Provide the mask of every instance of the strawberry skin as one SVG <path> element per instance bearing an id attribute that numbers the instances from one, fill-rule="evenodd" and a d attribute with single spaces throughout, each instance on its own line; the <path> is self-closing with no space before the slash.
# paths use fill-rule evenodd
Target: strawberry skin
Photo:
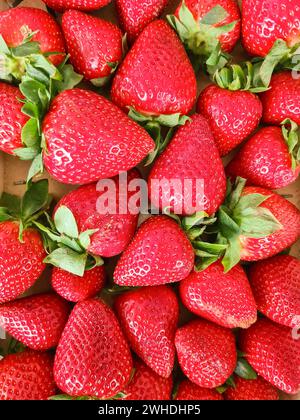
<path id="1" fill-rule="evenodd" d="M 23 242 L 19 242 L 19 223 L 8 221 L 0 223 L 0 303 L 8 302 L 18 297 L 33 285 L 42 273 L 45 267 L 43 261 L 46 256 L 41 237 L 39 233 L 33 229 L 25 229 L 23 232 Z"/>
<path id="2" fill-rule="evenodd" d="M 50 110 L 43 122 L 43 132 L 46 142 L 46 149 L 44 153 L 44 163 L 49 173 L 58 181 L 68 184 L 85 184 L 102 179 L 111 177 L 135 167 L 139 163 L 154 149 L 154 142 L 145 130 L 129 118 L 125 114 L 109 101 L 96 93 L 80 89 L 71 89 L 63 92 L 56 97 L 52 103 Z"/>
<path id="3" fill-rule="evenodd" d="M 121 286 L 153 286 L 182 281 L 191 271 L 194 264 L 194 251 L 191 244 L 183 231 L 174 220 L 164 216 L 158 216 L 150 218 L 142 224 L 134 238 L 119 260 L 114 273 L 114 279 L 115 283 Z"/>
<path id="4" fill-rule="evenodd" d="M 76 71 L 83 75 L 87 80 L 102 78 L 110 76 L 112 72 L 112 68 L 108 63 L 116 65 L 122 61 L 122 34 L 118 27 L 109 22 L 99 18 L 91 16 L 76 10 L 68 10 L 63 14 L 62 21 L 62 27 L 71 61 Z"/>
<path id="5" fill-rule="evenodd" d="M 179 316 L 179 311 L 178 302 L 175 294 L 172 289 L 166 286 L 156 286 L 143 288 L 123 294 L 116 299 L 115 304 L 115 309 L 122 328 L 134 352 L 155 372 L 159 375 L 165 378 L 170 377 L 173 369 L 175 354 L 174 338 Z"/>
<path id="6" fill-rule="evenodd" d="M 250 328 L 248 327 L 257 321 L 257 310 L 253 295 L 247 278 L 243 269 L 239 264 L 228 272 L 224 274 L 224 268 L 220 262 L 217 262 L 201 272 L 193 272 L 185 279 L 180 284 L 180 293 L 181 299 L 185 306 L 192 312 L 199 316 L 207 319 L 224 327 L 231 328 Z"/>
<path id="7" fill-rule="evenodd" d="M 241 332 L 240 347 L 246 358 L 251 365 L 259 375 L 279 389 L 289 394 L 297 394 L 300 390 L 300 340 L 294 339 L 292 333 L 291 329 L 274 323 L 266 319 L 261 319 L 247 330 Z"/>
<path id="8" fill-rule="evenodd" d="M 78 302 L 90 298 L 94 296 L 100 292 L 104 286 L 105 282 L 105 270 L 103 266 L 93 268 L 92 270 L 85 271 L 83 278 L 58 268 L 54 267 L 52 273 L 52 286 L 55 291 L 62 297 L 67 300 L 73 302 Z"/>
<path id="9" fill-rule="evenodd" d="M 223 156 L 229 153 L 251 134 L 255 130 L 259 123 L 262 116 L 262 104 L 256 95 L 250 92 L 244 91 L 231 91 L 212 84 L 203 90 L 199 97 L 197 105 L 197 112 L 201 113 L 208 121 L 220 154 Z"/>
<path id="10" fill-rule="evenodd" d="M 33 32 L 37 31 L 32 40 L 40 43 L 40 48 L 43 53 L 50 52 L 60 52 L 65 53 L 64 39 L 61 30 L 59 26 L 51 15 L 45 11 L 38 8 L 24 7 L 15 7 L 4 11 L 0 12 L 0 33 L 9 47 L 15 47 L 20 45 L 26 36 Z M 63 59 L 63 55 L 54 55 L 49 57 L 50 61 L 55 65 L 60 64 Z"/>
<path id="11" fill-rule="evenodd" d="M 290 47 L 300 40 L 299 22 L 300 16 L 299 0 L 242 0 L 242 42 L 245 49 L 250 55 L 263 57 L 267 55 L 271 49 L 274 43 L 277 39 L 281 39 L 287 42 Z"/>
<path id="12" fill-rule="evenodd" d="M 258 306 L 259 311 L 272 320 L 277 323 L 293 328 L 297 325 L 297 319 L 300 313 L 300 261 L 293 257 L 288 255 L 280 255 L 251 265 L 249 272 L 249 277 L 254 295 Z"/>
<path id="13" fill-rule="evenodd" d="M 263 106 L 263 116 L 262 121 L 266 124 L 280 125 L 287 117 L 300 125 L 300 110 L 299 106 L 300 96 L 300 79 L 295 79 L 290 71 L 273 74 L 270 84 L 270 89 L 260 95 Z"/>
<path id="14" fill-rule="evenodd" d="M 116 212 L 110 214 L 109 212 L 104 214 L 97 210 L 97 204 L 105 190 L 97 184 L 92 184 L 83 186 L 65 195 L 59 202 L 55 210 L 54 214 L 60 206 L 66 206 L 71 210 L 75 218 L 80 232 L 83 232 L 90 229 L 97 230 L 91 237 L 91 242 L 88 248 L 88 252 L 95 255 L 100 255 L 107 258 L 118 255 L 123 252 L 133 237 L 138 223 L 138 214 L 132 214 L 127 205 L 126 212 L 121 213 L 120 205 L 124 206 L 124 202 L 119 202 L 121 184 L 117 176 L 110 181 L 114 182 L 116 190 Z M 135 170 L 131 170 L 127 175 L 127 189 L 130 182 L 136 179 L 140 179 L 139 173 Z M 127 204 L 134 193 L 127 190 L 128 194 L 127 200 Z"/>
<path id="15" fill-rule="evenodd" d="M 226 187 L 226 182 L 224 168 L 208 124 L 204 117 L 196 113 L 192 118 L 191 122 L 188 122 L 178 130 L 171 142 L 163 153 L 156 161 L 150 173 L 148 182 L 149 188 L 149 194 L 152 205 L 162 210 L 166 207 L 177 214 L 191 215 L 198 211 L 204 211 L 210 215 L 216 212 L 222 203 L 225 197 Z M 183 190 L 185 179 L 192 183 L 192 194 L 186 194 Z M 204 191 L 197 192 L 197 181 L 203 181 Z M 174 184 L 174 180 L 181 180 L 179 188 Z M 158 192 L 156 186 L 159 181 Z"/>
<path id="16" fill-rule="evenodd" d="M 54 9 L 58 11 L 62 11 L 68 9 L 89 10 L 96 10 L 100 8 L 105 6 L 111 2 L 111 0 L 43 0 L 45 4 L 49 7 Z"/>
<path id="17" fill-rule="evenodd" d="M 175 344 L 180 366 L 187 378 L 200 387 L 209 388 L 214 388 L 223 384 L 231 375 L 236 367 L 237 355 L 234 335 L 231 331 L 207 321 L 198 319 L 190 322 L 177 330 L 175 338 Z"/>
<path id="18" fill-rule="evenodd" d="M 216 391 L 212 389 L 202 388 L 188 380 L 183 380 L 180 384 L 178 388 L 178 391 L 175 400 L 183 401 L 184 400 L 223 400 L 223 398 L 221 394 Z"/>
<path id="19" fill-rule="evenodd" d="M 15 149 L 22 147 L 21 130 L 29 118 L 21 112 L 22 104 L 18 99 L 22 99 L 23 96 L 18 88 L 8 84 L 0 82 L 0 111 L 1 115 L 0 126 L 0 150 L 11 155 Z"/>
<path id="20" fill-rule="evenodd" d="M 27 297 L 0 306 L 0 318 L 2 327 L 11 335 L 16 339 L 24 344 L 28 347 L 34 350 L 47 350 L 57 345 L 69 315 L 69 304 L 59 297 L 50 293 Z"/>
<path id="21" fill-rule="evenodd" d="M 56 386 L 53 377 L 53 359 L 51 355 L 47 353 L 36 352 L 31 350 L 27 350 L 21 353 L 11 354 L 0 360 L 0 400 L 46 400 L 51 396 L 55 395 L 56 391 Z"/>
<path id="22" fill-rule="evenodd" d="M 159 400 L 171 400 L 172 385 L 173 385 L 172 377 L 167 378 L 163 378 L 155 373 L 153 370 L 140 361 L 136 361 L 135 366 L 135 372 L 133 377 L 130 383 L 125 387 L 124 392 L 126 395 L 125 400 L 152 400 L 150 401 Z"/>
<path id="23" fill-rule="evenodd" d="M 196 100 L 196 78 L 191 64 L 182 44 L 176 34 L 167 23 L 161 20 L 156 20 L 148 25 L 140 35 L 122 63 L 114 79 L 111 94 L 113 102 L 123 109 L 132 107 L 140 113 L 154 115 L 179 113 L 183 115 L 188 113 L 192 108 Z"/>
<path id="24" fill-rule="evenodd" d="M 124 389 L 130 378 L 132 367 L 132 360 L 129 348 L 125 340 L 117 320 L 111 309 L 101 299 L 91 299 L 77 303 L 72 312 L 63 333 L 56 352 L 54 367 L 54 374 L 56 383 L 62 391 L 72 396 L 89 396 L 109 399 Z"/>
<path id="25" fill-rule="evenodd" d="M 242 377 L 235 376 L 234 380 L 235 384 L 235 387 L 228 387 L 225 393 L 225 400 L 265 400 L 267 401 L 272 400 L 279 400 L 279 395 L 277 389 L 275 388 L 261 377 L 251 380 L 240 378 Z"/>
<path id="26" fill-rule="evenodd" d="M 288 149 L 288 146 L 283 136 L 282 131 L 279 127 L 263 127 L 250 139 L 243 146 L 227 167 L 226 171 L 228 175 L 236 177 L 239 176 L 248 180 L 248 183 L 270 189 L 280 189 L 290 184 L 296 180 L 300 172 L 300 164 L 294 171 L 292 168 L 292 159 Z"/>
<path id="27" fill-rule="evenodd" d="M 120 23 L 125 33 L 127 33 L 128 37 L 131 42 L 135 40 L 137 37 L 148 24 L 160 16 L 169 1 L 167 0 L 116 0 L 116 5 Z"/>

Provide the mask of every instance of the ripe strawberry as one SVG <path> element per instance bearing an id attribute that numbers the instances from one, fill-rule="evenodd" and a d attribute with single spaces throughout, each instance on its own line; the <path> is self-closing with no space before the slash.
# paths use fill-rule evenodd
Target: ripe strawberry
<path id="1" fill-rule="evenodd" d="M 166 207 L 177 214 L 191 215 L 199 211 L 204 211 L 210 215 L 217 211 L 224 199 L 226 190 L 226 182 L 223 165 L 208 124 L 203 116 L 197 114 L 192 117 L 192 121 L 187 123 L 181 128 L 180 128 L 167 148 L 155 163 L 151 171 L 148 182 L 149 188 L 149 193 L 152 205 L 162 210 Z M 185 182 L 192 188 L 192 192 L 186 193 L 185 186 Z"/>
<path id="2" fill-rule="evenodd" d="M 198 319 L 190 322 L 177 330 L 175 338 L 175 344 L 180 366 L 184 373 L 192 382 L 201 387 L 208 388 L 214 388 L 223 384 L 231 375 L 235 368 L 237 360 L 237 355 L 234 335 L 231 331 L 207 321 Z"/>
<path id="3" fill-rule="evenodd" d="M 60 52 L 65 53 L 64 39 L 59 26 L 51 15 L 43 10 L 37 8 L 25 7 L 16 7 L 0 12 L 0 33 L 6 43 L 9 47 L 16 47 L 20 45 L 27 36 L 34 32 L 36 32 L 32 40 L 40 43 L 40 48 L 43 53 L 50 52 Z M 60 64 L 63 59 L 63 55 L 54 55 L 49 57 L 50 61 L 55 65 Z"/>
<path id="4" fill-rule="evenodd" d="M 178 302 L 175 294 L 172 289 L 166 286 L 156 286 L 143 288 L 120 295 L 115 302 L 115 309 L 121 325 L 122 329 L 125 334 L 132 349 L 151 369 L 159 375 L 166 378 L 170 377 L 173 369 L 175 354 L 174 338 L 179 316 L 179 311 Z"/>
<path id="5" fill-rule="evenodd" d="M 111 398 L 124 389 L 129 380 L 132 368 L 132 361 L 129 348 L 125 340 L 117 320 L 111 309 L 101 299 L 90 299 L 85 301 L 77 303 L 72 312 L 63 333 L 56 352 L 54 367 L 55 380 L 60 389 L 71 396 L 90 396 L 100 398 Z"/>
<path id="6" fill-rule="evenodd" d="M 69 315 L 69 304 L 59 297 L 53 294 L 48 293 L 28 297 L 12 302 L 0 306 L 0 323 L 3 328 L 16 339 L 30 348 L 34 350 L 47 350 L 57 345 Z"/>
<path id="7" fill-rule="evenodd" d="M 211 128 L 216 143 L 220 153 L 222 156 L 228 154 L 252 133 L 258 125 L 262 116 L 262 104 L 256 95 L 248 91 L 232 91 L 228 89 L 224 89 L 212 84 L 202 91 L 199 97 L 197 105 L 197 111 L 207 118 Z"/>
<path id="8" fill-rule="evenodd" d="M 52 276 L 52 286 L 55 291 L 61 296 L 65 299 L 72 302 L 77 302 L 93 297 L 101 291 L 104 286 L 105 282 L 105 271 L 103 266 L 99 266 L 85 272 L 83 277 L 78 276 L 71 273 L 58 268 L 53 267 Z"/>
<path id="9" fill-rule="evenodd" d="M 171 400 L 172 384 L 172 377 L 167 378 L 163 378 L 155 373 L 153 370 L 140 361 L 135 361 L 135 370 L 134 375 L 130 383 L 126 386 L 124 390 L 124 394 L 126 395 L 125 400 Z"/>
<path id="10" fill-rule="evenodd" d="M 293 328 L 299 323 L 300 305 L 300 261 L 293 257 L 288 255 L 281 255 L 262 261 L 250 266 L 249 277 L 253 291 L 258 307 L 259 311 L 275 322 Z"/>
<path id="11" fill-rule="evenodd" d="M 130 41 L 134 41 L 137 37 L 148 24 L 160 16 L 169 1 L 167 0 L 116 0 L 116 4 L 117 10 L 119 17 L 120 22 L 123 29 L 127 34 Z"/>
<path id="12" fill-rule="evenodd" d="M 196 79 L 192 66 L 182 45 L 174 32 L 167 23 L 161 20 L 156 20 L 148 25 L 140 35 L 118 70 L 113 82 L 111 94 L 113 102 L 123 109 L 131 107 L 139 113 L 156 116 L 162 114 L 168 115 L 177 113 L 183 115 L 188 113 L 192 108 L 196 99 Z"/>
<path id="13" fill-rule="evenodd" d="M 266 319 L 261 319 L 247 330 L 243 331 L 241 334 L 240 346 L 247 360 L 259 375 L 279 389 L 289 394 L 297 394 L 300 390 L 300 340 L 293 338 L 292 329 L 274 323 Z"/>
<path id="14" fill-rule="evenodd" d="M 191 271 L 194 263 L 194 252 L 191 244 L 183 231 L 174 220 L 164 216 L 158 216 L 156 217 L 151 217 L 142 224 L 134 238 L 119 260 L 114 273 L 114 279 L 115 283 L 121 286 L 151 286 L 182 281 Z"/>
<path id="15" fill-rule="evenodd" d="M 262 128 L 250 139 L 247 142 L 226 168 L 227 174 L 234 177 L 239 176 L 247 179 L 250 184 L 272 189 L 279 189 L 288 185 L 296 180 L 300 172 L 300 163 L 297 156 L 299 139 L 296 143 L 290 143 L 291 137 L 295 135 L 295 131 L 293 129 L 290 136 L 287 131 L 282 132 L 281 128 L 272 126 Z"/>
<path id="16" fill-rule="evenodd" d="M 236 376 L 234 379 L 235 387 L 228 387 L 225 393 L 225 399 L 228 400 L 279 400 L 279 395 L 277 390 L 271 384 L 266 381 L 261 377 L 253 380 L 249 380 Z"/>
<path id="17" fill-rule="evenodd" d="M 53 377 L 53 359 L 51 355 L 47 353 L 43 353 L 27 350 L 21 353 L 11 354 L 0 360 L 0 400 L 46 400 L 57 392 Z"/>
<path id="18" fill-rule="evenodd" d="M 12 154 L 15 149 L 22 147 L 21 130 L 29 118 L 21 112 L 22 104 L 19 100 L 23 98 L 23 96 L 18 88 L 5 83 L 0 83 L 0 103 L 2 104 L 1 108 L 0 131 L 0 150 L 6 153 Z"/>
<path id="19" fill-rule="evenodd" d="M 274 43 L 278 38 L 286 41 L 290 47 L 299 42 L 300 36 L 299 26 L 300 12 L 298 0 L 243 0 L 242 5 L 242 42 L 244 47 L 249 54 L 255 56 L 266 56 L 271 49 Z"/>
<path id="20" fill-rule="evenodd" d="M 54 9 L 58 11 L 62 11 L 67 9 L 90 10 L 96 10 L 100 8 L 105 6 L 111 2 L 111 0 L 43 0 L 45 4 L 49 7 Z"/>
<path id="21" fill-rule="evenodd" d="M 62 27 L 71 61 L 74 66 L 75 70 L 84 75 L 85 78 L 92 81 L 95 85 L 100 86 L 104 84 L 115 70 L 122 59 L 122 34 L 118 27 L 102 19 L 85 14 L 76 10 L 68 10 L 63 14 L 62 21 Z"/>
<path id="22" fill-rule="evenodd" d="M 262 121 L 266 124 L 280 125 L 285 119 L 290 119 L 300 125 L 300 110 L 299 106 L 300 94 L 300 78 L 294 78 L 290 71 L 285 71 L 273 75 L 270 84 L 270 89 L 259 96 L 263 105 L 263 116 Z"/>
<path id="23" fill-rule="evenodd" d="M 139 126 L 109 101 L 96 93 L 80 89 L 73 89 L 62 92 L 55 98 L 43 123 L 43 133 L 45 137 L 46 147 L 44 154 L 44 162 L 47 169 L 52 176 L 59 181 L 68 184 L 84 184 L 114 176 L 135 166 L 154 149 L 154 143 L 150 136 Z"/>
<path id="24" fill-rule="evenodd" d="M 246 275 L 242 267 L 238 265 L 233 268 L 228 272 L 224 274 L 224 268 L 220 262 L 216 262 L 205 270 L 201 272 L 193 272 L 185 279 L 180 284 L 180 293 L 181 299 L 185 306 L 192 312 L 200 316 L 227 328 L 250 328 L 248 327 L 257 321 L 257 310 L 253 295 Z"/>
<path id="25" fill-rule="evenodd" d="M 188 380 L 183 380 L 179 385 L 177 394 L 175 400 L 195 400 L 193 401 L 200 400 L 223 400 L 222 395 L 215 390 L 200 387 L 192 382 Z"/>

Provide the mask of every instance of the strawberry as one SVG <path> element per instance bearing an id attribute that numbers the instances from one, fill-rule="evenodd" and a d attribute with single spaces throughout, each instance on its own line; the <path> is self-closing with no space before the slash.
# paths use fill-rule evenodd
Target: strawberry
<path id="1" fill-rule="evenodd" d="M 123 29 L 127 34 L 128 38 L 132 43 L 137 37 L 148 24 L 160 16 L 169 1 L 167 0 L 116 0 L 116 5 L 119 18 L 121 25 Z"/>
<path id="2" fill-rule="evenodd" d="M 155 372 L 159 375 L 165 378 L 170 377 L 173 369 L 175 354 L 174 338 L 179 316 L 179 311 L 178 302 L 175 294 L 172 289 L 166 286 L 156 286 L 143 288 L 125 293 L 116 298 L 115 305 L 115 309 L 121 325 L 122 329 L 135 353 Z"/>
<path id="3" fill-rule="evenodd" d="M 299 322 L 300 306 L 300 261 L 293 257 L 288 255 L 279 255 L 252 265 L 249 271 L 249 277 L 254 295 L 260 312 L 275 322 L 292 328 L 297 326 L 297 322 Z"/>
<path id="4" fill-rule="evenodd" d="M 183 380 L 179 385 L 177 393 L 175 400 L 182 400 L 180 401 L 189 400 L 223 400 L 222 395 L 215 390 L 200 387 L 192 382 L 188 380 Z"/>
<path id="5" fill-rule="evenodd" d="M 57 345 L 69 315 L 69 304 L 54 294 L 47 293 L 28 297 L 12 302 L 0 306 L 0 318 L 2 328 L 19 341 L 34 350 L 47 350 Z"/>
<path id="6" fill-rule="evenodd" d="M 135 361 L 135 370 L 134 375 L 130 383 L 126 386 L 124 390 L 124 394 L 126 395 L 125 400 L 170 400 L 172 389 L 172 377 L 167 378 L 163 378 L 155 373 L 153 370 L 140 361 Z"/>
<path id="7" fill-rule="evenodd" d="M 249 380 L 236 376 L 234 379 L 235 387 L 228 387 L 225 393 L 225 399 L 228 400 L 279 400 L 279 395 L 277 390 L 271 384 L 266 381 L 261 377 L 253 380 Z"/>
<path id="8" fill-rule="evenodd" d="M 111 93 L 113 102 L 123 109 L 132 108 L 138 113 L 156 117 L 175 114 L 184 115 L 192 109 L 196 99 L 196 78 L 193 69 L 184 49 L 173 30 L 163 20 L 156 20 L 148 25 L 142 32 L 119 68 L 113 82 Z"/>
<path id="9" fill-rule="evenodd" d="M 55 291 L 61 296 L 65 299 L 72 302 L 77 302 L 93 297 L 101 291 L 104 286 L 105 280 L 105 271 L 103 266 L 99 266 L 101 267 L 96 267 L 90 270 L 86 271 L 82 277 L 75 275 L 71 273 L 58 268 L 53 268 L 52 275 L 52 286 Z"/>
<path id="10" fill-rule="evenodd" d="M 135 166 L 154 149 L 154 142 L 146 132 L 109 101 L 96 93 L 80 89 L 71 89 L 61 93 L 55 98 L 43 123 L 43 133 L 45 138 L 46 148 L 44 152 L 44 163 L 48 171 L 56 180 L 68 184 L 85 184 L 116 175 L 123 171 L 127 171 Z"/>
<path id="11" fill-rule="evenodd" d="M 122 34 L 118 27 L 109 22 L 99 18 L 91 16 L 76 10 L 68 10 L 63 14 L 62 21 L 62 27 L 71 61 L 75 69 L 87 79 L 97 86 L 101 86 L 107 82 L 109 78 L 116 69 L 122 58 Z"/>
<path id="12" fill-rule="evenodd" d="M 55 380 L 60 389 L 71 396 L 90 396 L 100 398 L 111 398 L 121 391 L 129 381 L 132 368 L 132 361 L 130 351 L 116 318 L 111 309 L 101 299 L 91 299 L 77 303 L 72 312 L 63 333 L 56 352 L 54 367 L 54 374 Z"/>
<path id="13" fill-rule="evenodd" d="M 203 115 L 208 120 L 216 143 L 220 153 L 222 156 L 228 154 L 252 133 L 258 125 L 262 116 L 262 106 L 260 101 L 256 95 L 248 91 L 234 91 L 211 84 L 207 88 L 203 90 L 199 97 L 197 105 L 197 111 Z"/>
<path id="14" fill-rule="evenodd" d="M 291 329 L 274 323 L 266 319 L 261 319 L 247 330 L 243 331 L 240 338 L 240 346 L 246 358 L 251 365 L 257 372 L 261 376 L 276 387 L 289 394 L 297 394 L 300 390 L 300 340 L 294 338 Z"/>
<path id="15" fill-rule="evenodd" d="M 296 133 L 298 128 L 296 124 L 292 123 L 292 128 L 290 131 L 283 125 L 282 130 L 278 127 L 273 126 L 261 128 L 242 148 L 226 168 L 226 172 L 231 176 L 239 176 L 247 179 L 250 184 L 272 189 L 279 189 L 288 185 L 296 180 L 300 172 L 300 159 L 299 146 L 300 142 Z"/>
<path id="16" fill-rule="evenodd" d="M 298 0 L 243 0 L 242 5 L 242 43 L 248 54 L 255 56 L 266 56 L 277 39 L 285 40 L 290 47 L 299 42 L 300 38 L 299 26 L 300 12 Z"/>
<path id="17" fill-rule="evenodd" d="M 10 47 L 16 47 L 20 46 L 26 37 L 33 33 L 35 33 L 31 41 L 39 42 L 42 53 L 57 52 L 65 53 L 64 39 L 61 30 L 59 26 L 51 15 L 45 11 L 38 8 L 24 7 L 16 7 L 0 12 L 0 33 L 6 43 Z M 56 55 L 58 54 L 49 57 L 50 61 L 55 65 L 60 64 L 63 59 L 63 55 Z"/>
<path id="18" fill-rule="evenodd" d="M 239 264 L 226 273 L 224 273 L 224 268 L 220 262 L 216 262 L 205 270 L 201 272 L 193 272 L 185 279 L 180 284 L 180 293 L 181 299 L 184 304 L 190 311 L 219 325 L 229 328 L 250 328 L 248 327 L 257 321 L 257 313 L 256 304 L 246 275 L 243 269 Z"/>
<path id="19" fill-rule="evenodd" d="M 180 128 L 164 152 L 156 161 L 150 173 L 148 182 L 149 188 L 149 193 L 152 205 L 162 210 L 166 207 L 177 214 L 191 215 L 199 211 L 204 211 L 210 215 L 217 211 L 224 199 L 226 190 L 226 182 L 223 165 L 208 124 L 203 116 L 197 114 L 192 117 L 191 122 L 187 122 L 184 126 Z M 191 183 L 192 193 L 185 194 L 185 182 Z"/>
<path id="20" fill-rule="evenodd" d="M 207 321 L 198 319 L 190 322 L 177 330 L 175 338 L 175 344 L 180 366 L 187 378 L 200 387 L 209 388 L 214 388 L 223 384 L 231 375 L 235 368 L 237 360 L 237 355 L 234 335 L 231 331 Z"/>
<path id="21" fill-rule="evenodd" d="M 182 281 L 191 271 L 194 263 L 194 252 L 191 244 L 182 229 L 178 226 L 176 222 L 165 216 L 158 216 L 156 217 L 151 217 L 142 224 L 137 233 L 128 247 L 124 252 L 118 262 L 114 274 L 114 279 L 115 283 L 121 286 L 151 286 Z"/>
<path id="22" fill-rule="evenodd" d="M 285 119 L 290 119 L 300 125 L 300 109 L 298 105 L 300 98 L 300 82 L 299 78 L 295 78 L 290 71 L 284 71 L 273 75 L 270 84 L 270 89 L 260 95 L 263 106 L 263 116 L 262 121 L 266 124 L 280 125 Z"/>
<path id="23" fill-rule="evenodd" d="M 105 6 L 111 2 L 111 0 L 43 0 L 45 4 L 49 7 L 54 9 L 58 11 L 62 11 L 68 9 L 89 10 L 96 10 L 100 8 Z"/>
<path id="24" fill-rule="evenodd" d="M 0 83 L 0 97 L 1 109 L 0 132 L 0 147 L 1 151 L 11 154 L 13 153 L 15 149 L 22 147 L 21 132 L 21 128 L 29 119 L 26 115 L 21 112 L 22 106 L 21 102 L 18 100 L 23 98 L 23 96 L 18 88 L 5 83 Z"/>

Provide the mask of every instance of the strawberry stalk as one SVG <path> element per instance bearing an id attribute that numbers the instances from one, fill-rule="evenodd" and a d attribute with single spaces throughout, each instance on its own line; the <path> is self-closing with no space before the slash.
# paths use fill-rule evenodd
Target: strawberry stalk
<path id="1" fill-rule="evenodd" d="M 292 170 L 295 171 L 299 165 L 300 163 L 300 144 L 299 129 L 297 124 L 293 121 L 289 119 L 287 119 L 282 122 L 282 133 L 288 147 L 289 152 L 291 157 L 292 165 Z"/>

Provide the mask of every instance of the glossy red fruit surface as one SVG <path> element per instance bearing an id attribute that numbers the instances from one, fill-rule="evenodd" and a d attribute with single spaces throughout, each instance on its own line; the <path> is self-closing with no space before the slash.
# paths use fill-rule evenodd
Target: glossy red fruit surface
<path id="1" fill-rule="evenodd" d="M 100 8 L 105 6 L 111 2 L 111 0 L 43 0 L 45 4 L 49 7 L 54 9 L 58 11 L 62 11 L 68 9 L 89 10 L 96 10 Z"/>
<path id="2" fill-rule="evenodd" d="M 215 390 L 200 387 L 188 380 L 183 380 L 179 385 L 177 394 L 175 399 L 180 401 L 187 400 L 214 400 L 218 401 L 223 399 L 222 395 Z"/>
<path id="3" fill-rule="evenodd" d="M 278 390 L 265 380 L 261 376 L 254 380 L 244 379 L 235 375 L 234 381 L 235 383 L 235 387 L 228 387 L 225 393 L 225 399 L 228 400 L 279 400 Z"/>

